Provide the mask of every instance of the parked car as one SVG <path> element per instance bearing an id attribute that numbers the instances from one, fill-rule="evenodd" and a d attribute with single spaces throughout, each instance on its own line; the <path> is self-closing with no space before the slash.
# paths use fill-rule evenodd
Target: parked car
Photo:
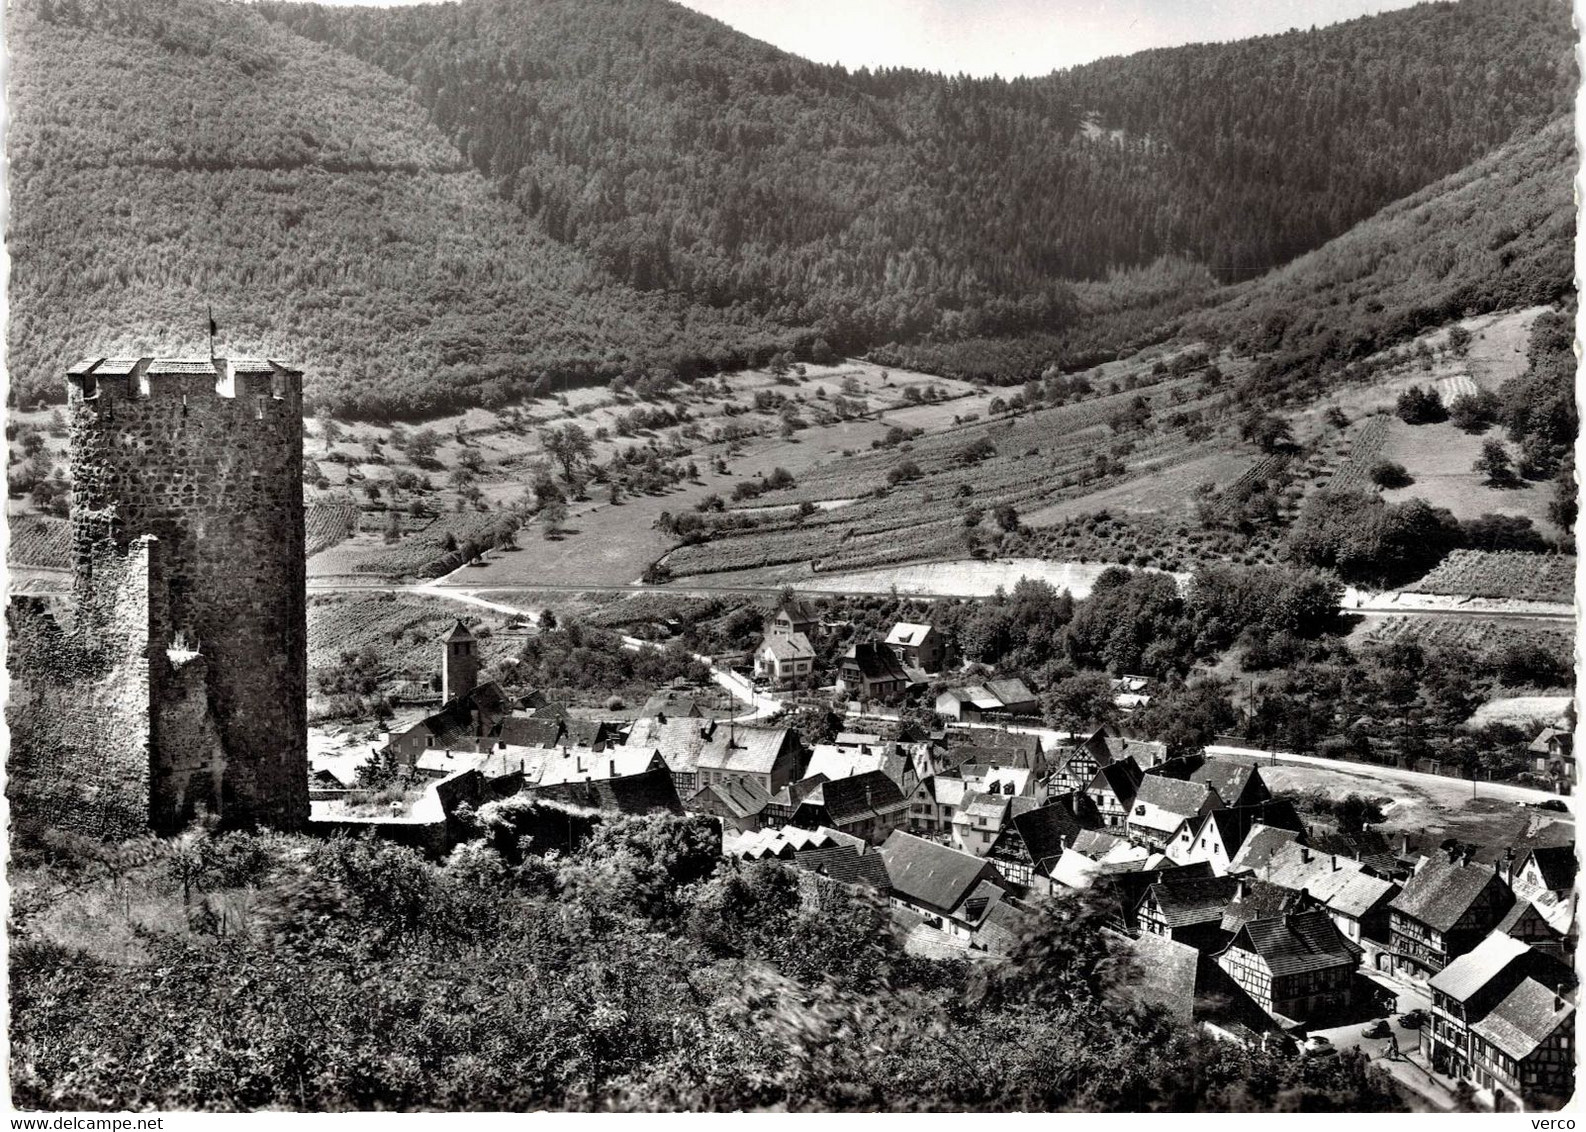
<path id="1" fill-rule="evenodd" d="M 1392 1032 L 1387 1019 L 1377 1019 L 1368 1025 L 1363 1031 L 1363 1037 L 1370 1039 L 1387 1038 Z"/>
<path id="2" fill-rule="evenodd" d="M 1418 1029 L 1426 1022 L 1427 1012 L 1423 1009 L 1417 1008 L 1400 1015 L 1400 1022 L 1401 1026 L 1412 1029 Z"/>
<path id="3" fill-rule="evenodd" d="M 1532 808 L 1554 812 L 1568 812 L 1568 805 L 1560 799 L 1553 798 L 1526 804 Z"/>
<path id="4" fill-rule="evenodd" d="M 1336 1055 L 1337 1050 L 1329 1039 L 1320 1035 L 1312 1035 L 1306 1039 L 1301 1048 L 1302 1056 L 1314 1057 Z"/>

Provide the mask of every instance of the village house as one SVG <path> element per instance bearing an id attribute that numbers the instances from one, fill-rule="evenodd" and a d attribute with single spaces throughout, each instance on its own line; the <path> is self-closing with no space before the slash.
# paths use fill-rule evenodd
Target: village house
<path id="1" fill-rule="evenodd" d="M 797 601 L 790 601 L 782 604 L 770 621 L 766 631 L 767 635 L 781 637 L 803 636 L 808 638 L 815 633 L 820 624 L 818 615 L 813 608 L 805 603 Z"/>
<path id="2" fill-rule="evenodd" d="M 1298 831 L 1259 824 L 1253 826 L 1235 856 L 1230 860 L 1227 871 L 1232 875 L 1261 872 L 1268 866 L 1274 854 L 1284 846 L 1296 842 L 1303 835 Z"/>
<path id="3" fill-rule="evenodd" d="M 1551 1111 L 1561 1108 L 1574 1095 L 1576 1054 L 1574 1018 L 1576 1006 L 1563 995 L 1533 979 L 1526 979 L 1471 1028 L 1472 1080 L 1477 1086 L 1494 1092 L 1495 1107 L 1508 1108 L 1506 1101 L 1517 1097 L 1527 1109 Z"/>
<path id="4" fill-rule="evenodd" d="M 1574 948 L 1568 934 L 1543 915 L 1536 905 L 1526 900 L 1519 900 L 1496 926 L 1495 930 L 1527 944 L 1538 951 L 1566 961 L 1572 961 Z"/>
<path id="5" fill-rule="evenodd" d="M 875 746 L 846 746 L 835 744 L 820 744 L 813 747 L 810 760 L 803 772 L 804 777 L 820 774 L 833 781 L 877 770 L 886 774 L 905 795 L 913 795 L 921 780 L 915 769 L 914 753 L 908 745 L 878 741 Z"/>
<path id="6" fill-rule="evenodd" d="M 689 812 L 709 815 L 718 818 L 723 824 L 724 830 L 740 832 L 753 832 L 761 830 L 763 813 L 771 796 L 754 778 L 734 778 L 718 783 L 712 783 L 703 787 L 684 802 L 684 808 Z"/>
<path id="7" fill-rule="evenodd" d="M 1440 856 L 1428 859 L 1390 903 L 1390 947 L 1398 972 L 1420 980 L 1437 973 L 1457 957 L 1470 951 L 1492 930 L 1514 904 L 1514 896 L 1496 868 L 1469 863 L 1468 859 L 1451 859 Z"/>
<path id="8" fill-rule="evenodd" d="M 792 782 L 799 754 L 796 733 L 786 728 L 760 728 L 730 724 L 718 727 L 699 752 L 696 767 L 700 785 L 719 783 L 731 778 L 752 779 L 770 795 Z"/>
<path id="9" fill-rule="evenodd" d="M 892 700 L 902 696 L 911 681 L 893 651 L 880 642 L 872 640 L 855 642 L 844 654 L 839 665 L 838 692 L 843 695 L 865 701 Z"/>
<path id="10" fill-rule="evenodd" d="M 1291 892 L 1300 893 L 1324 908 L 1347 938 L 1356 943 L 1368 941 L 1387 946 L 1390 939 L 1390 905 L 1401 889 L 1397 883 L 1371 874 L 1358 861 L 1337 854 L 1321 852 L 1300 844 L 1290 843 L 1273 854 L 1261 874 L 1262 878 Z"/>
<path id="11" fill-rule="evenodd" d="M 386 748 L 398 764 L 405 767 L 414 767 L 420 754 L 428 750 L 476 751 L 480 739 L 493 739 L 499 731 L 502 721 L 512 715 L 513 704 L 496 683 L 492 681 L 471 687 L 465 692 L 445 702 L 438 711 L 399 731 L 389 732 L 386 737 Z"/>
<path id="12" fill-rule="evenodd" d="M 788 688 L 800 683 L 807 683 L 812 679 L 816 654 L 815 650 L 807 637 L 798 633 L 786 636 L 767 633 L 753 655 L 753 670 L 756 676 L 767 680 L 779 688 Z"/>
<path id="13" fill-rule="evenodd" d="M 955 729 L 953 733 L 954 745 L 949 755 L 959 767 L 971 763 L 1030 770 L 1041 781 L 1049 776 L 1048 762 L 1041 740 L 1037 734 L 988 728 Z"/>
<path id="14" fill-rule="evenodd" d="M 936 838 L 950 835 L 953 818 L 961 807 L 969 790 L 965 781 L 955 775 L 939 774 L 921 780 L 910 799 L 909 831 L 919 835 Z"/>
<path id="15" fill-rule="evenodd" d="M 972 855 L 896 830 L 879 849 L 887 869 L 893 904 L 921 915 L 927 924 L 961 939 L 973 939 L 992 904 L 1004 897 L 1006 881 L 994 864 Z"/>
<path id="16" fill-rule="evenodd" d="M 1095 805 L 1105 827 L 1122 832 L 1144 773 L 1131 756 L 1101 767 L 1082 788 Z M 1062 784 L 1074 781 L 1072 776 L 1061 772 L 1052 779 L 1052 789 L 1061 790 Z"/>
<path id="17" fill-rule="evenodd" d="M 1284 1020 L 1305 1023 L 1337 1016 L 1352 1005 L 1360 949 L 1345 938 L 1322 910 L 1314 909 L 1245 922 L 1215 960 L 1256 1003 L 1282 1024 Z"/>
<path id="18" fill-rule="evenodd" d="M 1221 928 L 1225 908 L 1234 896 L 1239 881 L 1225 877 L 1204 877 L 1200 879 L 1159 881 L 1149 886 L 1139 899 L 1134 918 L 1140 932 L 1160 935 L 1205 951 L 1217 950 L 1226 940 Z"/>
<path id="19" fill-rule="evenodd" d="M 794 816 L 803 800 L 826 782 L 825 775 L 817 775 L 805 777 L 783 787 L 771 795 L 762 811 L 762 826 L 766 828 L 792 826 Z"/>
<path id="20" fill-rule="evenodd" d="M 1217 793 L 1206 785 L 1147 773 L 1137 791 L 1125 825 L 1126 834 L 1132 839 L 1163 851 L 1176 838 L 1187 821 L 1200 817 L 1221 806 Z"/>
<path id="21" fill-rule="evenodd" d="M 972 792 L 965 797 L 962 805 L 951 821 L 949 831 L 953 847 L 978 858 L 987 857 L 1007 821 L 1011 798 L 1003 795 Z"/>
<path id="22" fill-rule="evenodd" d="M 1572 732 L 1555 727 L 1547 727 L 1537 735 L 1527 749 L 1532 773 L 1550 778 L 1561 785 L 1576 782 Z"/>
<path id="23" fill-rule="evenodd" d="M 930 674 L 940 671 L 944 659 L 945 645 L 942 635 L 932 625 L 902 622 L 896 622 L 886 638 L 885 644 L 894 651 L 905 666 Z"/>
<path id="24" fill-rule="evenodd" d="M 909 802 L 892 780 L 878 769 L 838 780 L 824 781 L 803 796 L 796 807 L 790 824 L 807 828 L 830 828 L 873 844 L 883 843 L 892 832 L 905 824 L 908 818 Z"/>
<path id="25" fill-rule="evenodd" d="M 1053 791 L 1086 790 L 1099 771 L 1118 762 L 1131 760 L 1142 773 L 1165 760 L 1165 746 L 1156 742 L 1128 738 L 1100 727 L 1074 748 L 1059 755 L 1052 783 Z"/>
<path id="26" fill-rule="evenodd" d="M 1528 850 L 1517 859 L 1511 872 L 1511 885 L 1517 898 L 1540 903 L 1552 904 L 1569 898 L 1573 892 L 1577 873 L 1577 862 L 1574 845 L 1546 846 Z"/>
<path id="27" fill-rule="evenodd" d="M 1037 697 L 1020 678 L 1007 678 L 950 688 L 936 697 L 934 711 L 943 717 L 963 724 L 1039 716 L 1040 707 Z"/>
<path id="28" fill-rule="evenodd" d="M 656 717 L 635 720 L 624 742 L 624 746 L 658 750 L 674 779 L 679 796 L 685 799 L 693 798 L 703 784 L 698 774 L 698 761 L 701 752 L 716 732 L 718 725 L 713 719 Z"/>
<path id="29" fill-rule="evenodd" d="M 1251 830 L 1258 825 L 1283 826 L 1299 830 L 1302 824 L 1291 803 L 1266 801 L 1262 803 L 1214 810 L 1203 816 L 1188 820 L 1166 849 L 1169 858 L 1180 864 L 1204 860 L 1211 864 L 1215 875 L 1225 875 Z"/>

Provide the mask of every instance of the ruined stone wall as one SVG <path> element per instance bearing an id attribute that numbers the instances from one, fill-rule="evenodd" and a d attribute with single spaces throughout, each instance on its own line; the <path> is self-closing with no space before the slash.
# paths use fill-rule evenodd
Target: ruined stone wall
<path id="1" fill-rule="evenodd" d="M 73 485 L 73 537 L 79 601 L 101 588 L 95 545 L 106 537 L 123 548 L 142 535 L 157 536 L 164 588 L 151 635 L 157 664 L 169 647 L 180 646 L 202 654 L 208 709 L 226 757 L 219 771 L 221 817 L 229 824 L 298 828 L 307 820 L 305 571 L 302 486 L 301 375 L 269 363 L 171 362 L 143 359 L 75 366 L 68 377 Z M 189 803 L 195 781 L 216 769 L 201 756 L 209 737 L 195 734 L 193 676 L 172 669 L 171 715 L 155 715 L 156 738 L 163 726 L 187 751 L 162 754 L 160 765 L 174 772 L 156 780 L 155 813 L 168 815 Z"/>
<path id="2" fill-rule="evenodd" d="M 11 736 L 7 789 L 14 819 L 100 838 L 123 839 L 146 833 L 150 822 L 151 742 L 151 626 L 160 613 L 151 598 L 153 571 L 152 540 L 139 539 L 121 553 L 104 546 L 89 559 L 97 580 L 94 592 L 77 610 L 74 624 L 62 627 L 36 599 L 15 598 L 8 607 L 7 666 L 11 681 L 6 715 Z"/>

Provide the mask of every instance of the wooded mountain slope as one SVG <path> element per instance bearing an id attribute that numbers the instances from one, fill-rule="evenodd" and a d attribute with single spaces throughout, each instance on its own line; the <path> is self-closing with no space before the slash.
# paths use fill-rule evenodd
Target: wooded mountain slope
<path id="1" fill-rule="evenodd" d="M 905 71 L 855 74 L 795 58 L 663 0 L 475 0 L 389 9 L 266 3 L 269 18 L 377 64 L 411 83 L 441 129 L 528 214 L 636 287 L 678 286 L 709 302 L 748 297 L 787 323 L 822 324 L 835 345 L 935 334 L 945 337 L 1066 324 L 1073 306 L 1057 278 L 1087 278 L 1177 252 L 1211 265 L 1226 280 L 1249 277 L 1293 257 L 1565 108 L 1574 86 L 1568 6 L 1555 0 L 1477 0 L 1420 7 L 1311 32 L 1147 53 L 1028 81 L 972 80 Z M 1121 135 L 1081 127 L 1092 114 Z"/>
<path id="2" fill-rule="evenodd" d="M 16 403 L 61 397 L 65 366 L 83 354 L 206 350 L 205 304 L 213 304 L 221 352 L 280 355 L 308 369 L 310 397 L 332 402 L 344 413 L 417 414 L 524 394 L 543 375 L 590 379 L 649 362 L 736 364 L 793 336 L 745 313 L 700 308 L 674 295 L 639 293 L 593 268 L 579 250 L 547 238 L 534 221 L 500 200 L 431 123 L 400 82 L 357 60 L 269 25 L 249 6 L 178 0 L 42 0 L 15 5 L 10 16 L 11 380 Z"/>

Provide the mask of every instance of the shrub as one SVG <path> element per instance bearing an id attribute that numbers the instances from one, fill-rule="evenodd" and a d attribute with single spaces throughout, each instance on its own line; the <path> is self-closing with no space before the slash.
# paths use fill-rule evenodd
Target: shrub
<path id="1" fill-rule="evenodd" d="M 1383 459 L 1374 463 L 1368 473 L 1371 481 L 1380 487 L 1392 489 L 1409 485 L 1413 480 L 1404 466 L 1394 461 Z"/>

